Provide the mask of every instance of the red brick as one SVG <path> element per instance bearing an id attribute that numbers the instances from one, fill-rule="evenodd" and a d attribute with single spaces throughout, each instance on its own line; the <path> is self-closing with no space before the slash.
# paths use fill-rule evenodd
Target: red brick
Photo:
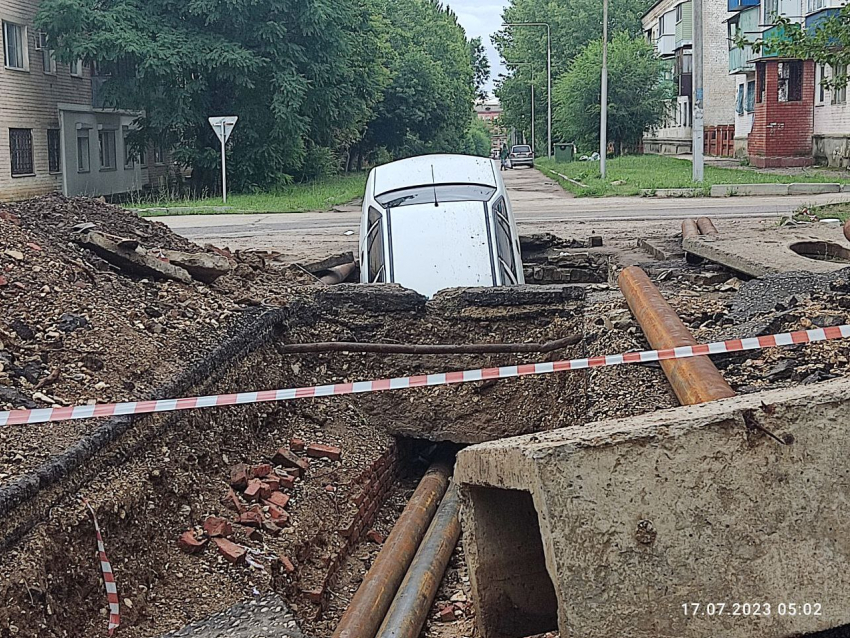
<path id="1" fill-rule="evenodd" d="M 263 530 L 275 537 L 279 536 L 282 531 L 282 529 L 279 524 L 273 521 L 265 521 L 262 526 Z"/>
<path id="2" fill-rule="evenodd" d="M 276 491 L 280 489 L 281 485 L 281 479 L 275 475 L 267 476 L 263 481 L 266 485 L 270 493 L 271 492 Z"/>
<path id="3" fill-rule="evenodd" d="M 385 537 L 375 530 L 371 530 L 366 534 L 366 538 L 370 541 L 376 544 L 383 544 L 385 541 Z"/>
<path id="4" fill-rule="evenodd" d="M 273 462 L 278 465 L 288 469 L 296 469 L 302 472 L 306 472 L 310 464 L 306 460 L 299 457 L 293 453 L 287 447 L 283 447 L 278 450 L 273 458 Z"/>
<path id="5" fill-rule="evenodd" d="M 294 489 L 296 477 L 291 475 L 287 475 L 285 476 L 280 476 L 278 477 L 280 481 L 280 485 L 279 489 Z"/>
<path id="6" fill-rule="evenodd" d="M 248 485 L 249 477 L 249 472 L 248 467 L 244 464 L 239 464 L 231 468 L 230 473 L 230 485 L 235 489 L 240 491 L 245 490 Z"/>
<path id="7" fill-rule="evenodd" d="M 456 619 L 455 614 L 455 610 L 454 605 L 442 606 L 438 611 L 437 618 L 440 622 L 446 623 L 450 622 L 454 622 Z"/>
<path id="8" fill-rule="evenodd" d="M 273 522 L 279 525 L 285 525 L 289 519 L 289 514 L 283 509 L 269 502 L 264 502 L 268 509 L 268 512 Z"/>
<path id="9" fill-rule="evenodd" d="M 348 525 L 339 529 L 338 532 L 342 537 L 348 538 L 353 537 L 356 531 L 357 519 L 353 519 Z"/>
<path id="10" fill-rule="evenodd" d="M 290 442 L 290 449 L 295 452 L 303 452 L 306 446 L 305 440 L 298 438 L 292 438 Z"/>
<path id="11" fill-rule="evenodd" d="M 250 473 L 252 478 L 263 478 L 267 476 L 272 473 L 272 466 L 269 464 L 260 464 L 252 468 Z"/>
<path id="12" fill-rule="evenodd" d="M 231 488 L 222 500 L 224 506 L 238 513 L 245 512 L 246 508 L 241 501 L 232 488 Z"/>
<path id="13" fill-rule="evenodd" d="M 302 590 L 302 593 L 312 602 L 317 603 L 321 603 L 323 599 L 324 595 L 324 590 L 321 588 L 317 589 L 307 590 Z"/>
<path id="14" fill-rule="evenodd" d="M 235 564 L 240 564 L 245 562 L 247 552 L 246 548 L 230 541 L 224 538 L 213 538 L 213 540 L 218 548 L 220 554 L 229 562 Z"/>
<path id="15" fill-rule="evenodd" d="M 207 543 L 207 539 L 197 539 L 193 531 L 190 530 L 183 533 L 178 539 L 177 544 L 180 549 L 190 554 L 197 554 L 203 550 Z"/>
<path id="16" fill-rule="evenodd" d="M 249 481 L 244 493 L 245 498 L 249 501 L 256 501 L 262 498 L 263 491 L 267 491 L 268 486 L 258 479 L 253 479 Z"/>
<path id="17" fill-rule="evenodd" d="M 289 496 L 278 491 L 279 492 L 274 492 L 266 499 L 267 503 L 272 504 L 282 509 L 286 508 L 290 498 Z"/>
<path id="18" fill-rule="evenodd" d="M 210 537 L 215 537 L 222 536 L 226 537 L 232 535 L 232 527 L 229 521 L 219 517 L 211 516 L 204 521 L 203 528 Z"/>
<path id="19" fill-rule="evenodd" d="M 262 511 L 258 505 L 254 505 L 247 511 L 241 514 L 237 522 L 243 526 L 256 527 L 260 527 L 265 520 Z"/>
<path id="20" fill-rule="evenodd" d="M 293 573 L 297 570 L 294 565 L 290 559 L 286 556 L 281 555 L 278 557 L 284 571 L 287 573 Z"/>

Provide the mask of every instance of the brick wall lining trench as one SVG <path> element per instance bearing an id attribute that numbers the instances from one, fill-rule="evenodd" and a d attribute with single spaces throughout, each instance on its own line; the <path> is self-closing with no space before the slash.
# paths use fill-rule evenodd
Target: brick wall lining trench
<path id="1" fill-rule="evenodd" d="M 13 575 L 0 590 L 7 604 L 0 614 L 0 627 L 16 621 L 21 627 L 38 628 L 38 635 L 84 635 L 98 625 L 104 597 L 91 553 L 92 529 L 83 509 L 70 496 L 79 490 L 96 504 L 117 575 L 131 593 L 140 586 L 167 591 L 180 598 L 179 587 L 162 572 L 162 555 L 174 560 L 173 544 L 182 519 L 174 512 L 189 504 L 186 494 L 200 489 L 192 483 L 193 471 L 209 481 L 223 478 L 225 451 L 231 463 L 250 459 L 235 458 L 226 443 L 234 431 L 243 433 L 268 455 L 283 437 L 269 437 L 269 428 L 293 417 L 301 418 L 305 403 L 271 406 L 242 406 L 225 410 L 149 416 L 131 423 L 123 419 L 112 419 L 84 441 L 42 470 L 34 486 L 32 477 L 2 502 L 11 512 L 2 528 L 6 552 L 0 560 L 0 573 Z M 370 436 L 372 457 L 358 459 L 364 470 L 350 482 L 353 489 L 360 487 L 370 496 L 340 515 L 338 529 L 327 528 L 316 535 L 316 543 L 294 544 L 289 550 L 296 561 L 312 565 L 296 578 L 278 571 L 271 574 L 275 590 L 306 595 L 319 604 L 300 611 L 303 618 L 319 613 L 343 559 L 368 531 L 399 470 L 399 457 L 391 437 L 373 423 L 364 434 Z M 188 371 L 161 393 L 160 397 L 184 390 L 198 393 L 231 391 L 235 388 L 276 387 L 288 375 L 272 369 L 281 362 L 274 348 L 277 338 L 303 339 L 317 324 L 316 304 L 293 303 L 290 307 L 259 316 L 194 369 Z M 422 319 L 423 302 L 398 301 L 403 295 L 388 295 L 391 307 L 378 310 L 398 314 L 399 319 Z M 243 575 L 217 575 L 216 586 L 233 598 L 249 586 Z M 149 479 L 149 461 L 159 443 L 171 449 L 172 458 L 155 459 L 165 478 L 157 483 Z M 139 604 L 123 612 L 129 623 L 143 623 L 151 605 Z M 204 610 L 187 603 L 170 613 L 181 622 Z M 366 399 L 358 416 L 365 421 L 387 404 L 381 400 L 370 409 Z M 150 628 L 124 632 L 128 636 L 152 636 Z M 329 320 L 350 323 L 351 315 L 340 312 Z M 354 307 L 357 329 L 365 313 Z M 302 358 L 321 369 L 323 359 Z M 193 521 L 204 514 L 200 510 L 190 513 Z M 28 531 L 32 532 L 18 546 L 12 547 Z M 466 317 L 465 322 L 473 324 L 481 318 Z M 552 394 L 559 395 L 564 388 L 555 386 Z M 328 298 L 317 300 L 325 308 Z M 491 327 L 487 317 L 482 325 Z"/>

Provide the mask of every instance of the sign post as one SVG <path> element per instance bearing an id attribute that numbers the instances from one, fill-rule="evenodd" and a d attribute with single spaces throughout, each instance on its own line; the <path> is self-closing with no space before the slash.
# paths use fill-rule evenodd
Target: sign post
<path id="1" fill-rule="evenodd" d="M 221 142 L 222 168 L 222 181 L 223 203 L 227 204 L 226 167 L 226 154 L 225 150 L 226 144 L 238 120 L 238 116 L 225 116 L 221 117 L 210 117 L 209 122 Z"/>

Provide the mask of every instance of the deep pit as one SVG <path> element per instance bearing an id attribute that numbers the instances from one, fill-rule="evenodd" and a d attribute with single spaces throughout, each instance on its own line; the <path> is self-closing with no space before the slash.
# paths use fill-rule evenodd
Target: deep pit
<path id="1" fill-rule="evenodd" d="M 273 589 L 285 597 L 305 629 L 319 621 L 349 556 L 378 522 L 376 518 L 402 476 L 414 481 L 432 440 L 466 444 L 586 422 L 588 415 L 584 373 L 474 382 L 459 385 L 141 417 L 116 442 L 103 446 L 94 442 L 71 476 L 51 485 L 48 479 L 24 506 L 17 507 L 2 521 L 3 538 L 25 537 L 2 556 L 2 626 L 15 626 L 20 635 L 89 636 L 104 630 L 105 597 L 93 557 L 94 537 L 91 523 L 78 497 L 87 497 L 96 508 L 121 595 L 124 636 L 156 637 L 242 600 L 247 592 Z M 416 294 L 393 287 L 342 286 L 310 292 L 264 321 L 268 327 L 231 356 L 209 360 L 183 395 L 222 393 L 240 389 L 270 389 L 519 364 L 587 355 L 583 342 L 548 354 L 484 355 L 279 354 L 282 344 L 336 341 L 433 344 L 544 342 L 585 333 L 585 295 L 582 289 L 553 286 L 512 290 L 454 290 L 427 303 Z M 264 464 L 294 438 L 341 448 L 341 461 L 315 459 L 291 492 L 289 524 L 277 535 L 234 526 L 234 540 L 259 552 L 252 557 L 263 569 L 243 569 L 224 562 L 211 545 L 198 555 L 182 553 L 175 543 L 182 532 L 202 523 L 209 514 L 233 518 L 226 506 L 230 471 L 235 464 Z M 296 568 L 290 573 L 285 558 Z"/>

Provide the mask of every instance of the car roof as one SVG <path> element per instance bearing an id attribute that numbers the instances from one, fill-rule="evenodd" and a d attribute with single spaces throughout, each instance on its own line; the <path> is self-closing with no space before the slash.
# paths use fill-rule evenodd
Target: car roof
<path id="1" fill-rule="evenodd" d="M 458 184 L 467 183 L 498 187 L 492 159 L 462 155 L 439 154 L 419 156 L 401 160 L 374 168 L 374 195 L 379 195 L 400 189 L 433 184 Z"/>

